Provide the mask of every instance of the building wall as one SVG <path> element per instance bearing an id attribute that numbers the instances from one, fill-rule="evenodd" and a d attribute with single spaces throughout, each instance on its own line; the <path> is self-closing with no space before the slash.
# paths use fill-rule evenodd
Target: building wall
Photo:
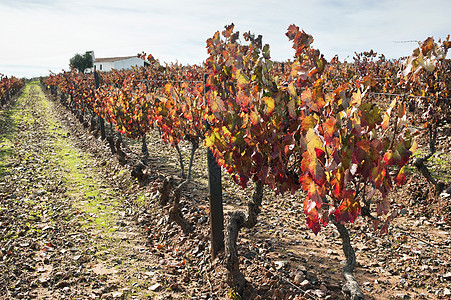
<path id="1" fill-rule="evenodd" d="M 119 70 L 124 69 L 131 69 L 132 66 L 144 66 L 144 60 L 141 59 L 137 57 L 133 57 L 131 58 L 114 61 L 110 61 L 94 62 L 94 65 L 97 71 L 109 72 L 113 69 Z"/>
<path id="2" fill-rule="evenodd" d="M 145 61 L 137 57 L 133 57 L 124 60 L 116 61 L 114 62 L 114 66 L 113 68 L 118 70 L 125 69 L 131 69 L 132 66 L 143 66 Z"/>
<path id="3" fill-rule="evenodd" d="M 111 71 L 114 67 L 114 62 L 94 62 L 94 65 L 97 71 L 102 71 L 106 72 Z"/>

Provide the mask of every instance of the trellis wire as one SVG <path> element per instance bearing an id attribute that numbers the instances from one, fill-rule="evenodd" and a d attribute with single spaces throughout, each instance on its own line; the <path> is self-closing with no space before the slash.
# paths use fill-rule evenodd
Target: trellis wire
<path id="1" fill-rule="evenodd" d="M 416 98 L 431 98 L 443 100 L 451 100 L 451 98 L 438 97 L 434 96 L 419 96 L 407 94 L 388 93 L 381 93 L 371 92 L 371 95 L 378 95 L 395 96 L 407 97 Z"/>

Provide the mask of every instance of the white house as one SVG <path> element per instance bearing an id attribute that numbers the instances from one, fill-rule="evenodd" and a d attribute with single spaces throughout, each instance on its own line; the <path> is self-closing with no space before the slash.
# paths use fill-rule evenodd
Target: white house
<path id="1" fill-rule="evenodd" d="M 147 62 L 136 55 L 134 56 L 119 57 L 101 58 L 95 58 L 93 50 L 89 52 L 93 58 L 93 64 L 94 68 L 98 71 L 102 71 L 107 72 L 113 69 L 119 70 L 124 69 L 130 69 L 135 66 L 144 66 Z"/>

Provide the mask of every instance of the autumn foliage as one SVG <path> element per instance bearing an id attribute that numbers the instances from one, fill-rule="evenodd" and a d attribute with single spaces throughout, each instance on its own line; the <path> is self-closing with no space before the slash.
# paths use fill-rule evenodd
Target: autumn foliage
<path id="1" fill-rule="evenodd" d="M 286 35 L 293 45 L 295 59 L 282 64 L 271 60 L 269 44 L 263 44 L 262 37 L 248 32 L 240 36 L 231 24 L 207 40 L 208 57 L 204 67 L 161 66 L 151 55 L 141 54 L 152 63 L 149 67 L 128 71 L 116 71 L 101 74 L 101 87 L 95 91 L 93 87 L 93 75 L 66 73 L 49 76 L 48 84 L 59 86 L 62 92 L 71 94 L 72 100 L 114 124 L 119 131 L 133 138 L 143 137 L 154 125 L 161 129 L 163 139 L 174 146 L 182 140 L 204 138 L 206 146 L 213 151 L 219 164 L 226 169 L 237 183 L 245 187 L 250 180 L 262 182 L 277 193 L 294 192 L 301 189 L 305 192 L 304 210 L 308 227 L 316 233 L 332 219 L 338 223 L 354 222 L 361 213 L 374 216 L 376 228 L 382 220 L 386 231 L 388 222 L 396 213 L 390 214 L 388 195 L 394 184 L 403 184 L 405 180 L 405 166 L 416 147 L 407 124 L 406 112 L 409 103 L 397 96 L 385 110 L 373 103 L 373 92 L 391 92 L 403 90 L 415 93 L 412 82 L 424 85 L 423 94 L 431 92 L 437 97 L 448 97 L 448 88 L 440 83 L 434 87 L 428 83 L 435 78 L 419 77 L 421 72 L 427 74 L 439 67 L 430 60 L 446 53 L 449 46 L 448 39 L 440 46 L 428 40 L 416 51 L 400 74 L 410 79 L 384 80 L 377 82 L 381 78 L 395 77 L 402 67 L 398 61 L 375 60 L 376 54 L 371 52 L 356 55 L 354 64 L 341 64 L 336 57 L 328 63 L 319 50 L 312 48 L 313 37 L 293 25 L 289 26 Z M 446 111 L 439 102 L 431 97 L 439 112 Z M 203 74 L 208 74 L 205 86 L 203 82 Z M 205 122 L 209 123 L 209 129 L 205 131 Z"/>
<path id="2" fill-rule="evenodd" d="M 9 99 L 10 95 L 11 95 L 19 90 L 24 84 L 23 80 L 21 80 L 15 77 L 14 76 L 9 78 L 0 73 L 0 104 L 4 104 Z"/>

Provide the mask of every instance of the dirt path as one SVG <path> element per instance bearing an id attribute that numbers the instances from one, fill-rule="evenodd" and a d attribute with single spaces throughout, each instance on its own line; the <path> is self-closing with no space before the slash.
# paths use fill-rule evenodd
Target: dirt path
<path id="1" fill-rule="evenodd" d="M 125 295 L 144 295 L 150 293 L 139 284 L 153 275 L 149 264 L 153 262 L 145 246 L 146 240 L 141 231 L 130 218 L 122 196 L 117 188 L 112 187 L 96 167 L 96 162 L 71 143 L 70 135 L 56 117 L 57 114 L 38 84 L 28 84 L 12 110 L 2 112 L 2 121 L 0 151 L 1 200 L 0 213 L 1 250 L 0 271 L 0 293 L 4 299 L 36 297 L 53 299 L 62 298 L 75 299 L 105 296 L 118 297 Z"/>
<path id="2" fill-rule="evenodd" d="M 177 156 L 174 150 L 163 145 L 158 134 L 147 136 L 149 151 L 148 182 L 143 186 L 131 177 L 131 166 L 120 165 L 105 143 L 95 138 L 59 103 L 50 101 L 38 83 L 26 84 L 22 96 L 10 107 L 0 111 L 0 299 L 223 299 L 230 298 L 221 256 L 214 261 L 210 259 L 207 182 L 205 159 L 205 149 L 201 148 L 196 155 L 193 181 L 183 193 L 181 205 L 183 214 L 193 227 L 193 232 L 188 236 L 168 220 L 168 207 L 163 208 L 158 205 L 158 187 L 165 176 L 179 174 Z M 386 236 L 378 236 L 362 218 L 349 226 L 358 264 L 355 275 L 368 299 L 446 299 L 450 297 L 451 237 L 450 198 L 434 198 L 419 175 L 411 174 L 409 184 L 392 194 L 402 215 L 393 222 L 397 227 Z M 244 299 L 344 299 L 340 292 L 342 283 L 341 270 L 344 257 L 337 231 L 329 225 L 317 237 L 307 229 L 304 220 L 301 194 L 277 196 L 266 190 L 261 214 L 256 227 L 241 231 L 238 241 L 241 269 L 249 283 Z M 243 208 L 253 190 L 242 191 L 225 176 L 223 180 L 225 212 Z M 440 159 L 441 173 L 448 174 L 451 156 L 440 150 L 436 158 Z M 140 144 L 128 141 L 127 156 L 137 156 Z M 182 145 L 183 154 L 188 157 L 189 147 Z M 445 135 L 444 140 L 450 145 L 451 137 Z"/>

